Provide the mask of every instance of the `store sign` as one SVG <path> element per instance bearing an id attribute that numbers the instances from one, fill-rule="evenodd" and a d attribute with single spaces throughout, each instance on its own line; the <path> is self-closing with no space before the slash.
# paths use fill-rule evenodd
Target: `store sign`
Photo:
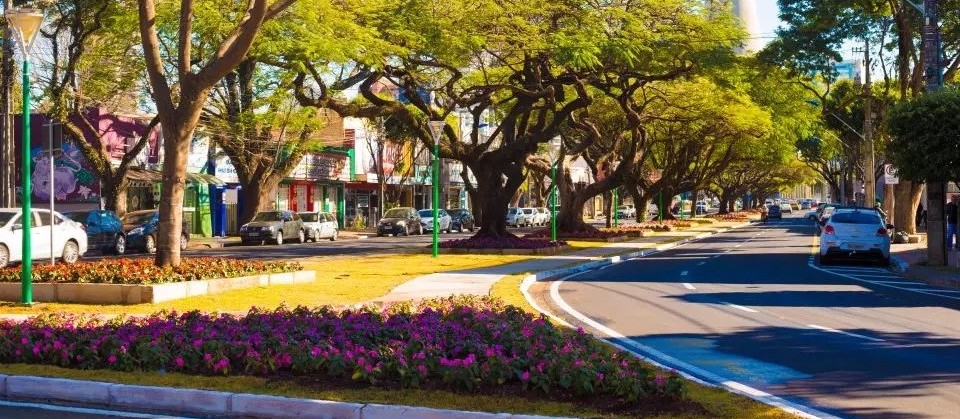
<path id="1" fill-rule="evenodd" d="M 296 179 L 327 180 L 350 181 L 347 168 L 347 156 L 328 154 L 311 154 L 302 157 L 301 160 L 288 177 Z"/>
<path id="2" fill-rule="evenodd" d="M 239 183 L 239 180 L 236 169 L 229 158 L 225 156 L 216 159 L 215 174 L 216 177 L 225 183 Z"/>
<path id="3" fill-rule="evenodd" d="M 884 164 L 884 183 L 888 185 L 894 185 L 899 184 L 899 179 L 898 174 L 896 168 L 894 168 L 892 164 Z"/>

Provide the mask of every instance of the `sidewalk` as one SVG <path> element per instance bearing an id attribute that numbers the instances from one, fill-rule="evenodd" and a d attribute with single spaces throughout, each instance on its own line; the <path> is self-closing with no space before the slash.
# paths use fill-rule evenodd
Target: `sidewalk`
<path id="1" fill-rule="evenodd" d="M 946 267 L 938 267 L 926 266 L 927 258 L 926 243 L 912 243 L 910 244 L 895 244 L 891 246 L 892 257 L 898 270 L 903 273 L 905 278 L 940 287 L 952 289 L 960 289 L 960 251 L 948 251 L 948 262 Z"/>
<path id="2" fill-rule="evenodd" d="M 624 242 L 614 243 L 557 255 L 537 257 L 531 260 L 492 267 L 460 271 L 442 272 L 418 277 L 394 288 L 391 292 L 377 300 L 377 302 L 392 302 L 446 297 L 456 295 L 488 296 L 493 285 L 507 275 L 529 272 L 537 272 L 550 271 L 598 260 L 608 257 L 651 249 L 664 244 L 694 237 L 700 234 L 735 228 L 746 224 L 717 224 L 700 226 L 691 230 L 658 233 L 651 237 L 646 237 Z"/>

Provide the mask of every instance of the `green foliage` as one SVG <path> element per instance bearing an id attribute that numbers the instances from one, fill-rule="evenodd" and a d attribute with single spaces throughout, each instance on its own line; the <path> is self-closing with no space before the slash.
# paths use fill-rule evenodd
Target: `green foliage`
<path id="1" fill-rule="evenodd" d="M 300 265 L 296 263 L 247 261 L 232 259 L 197 258 L 184 260 L 179 267 L 155 267 L 150 259 L 115 259 L 107 261 L 84 262 L 76 264 L 39 265 L 33 270 L 34 281 L 48 283 L 138 284 L 160 284 L 177 282 L 239 277 L 260 274 L 288 272 L 300 270 Z M 0 282 L 20 282 L 20 268 L 0 268 Z"/>
<path id="2" fill-rule="evenodd" d="M 893 108 L 889 117 L 888 128 L 893 140 L 889 148 L 890 155 L 902 178 L 918 181 L 960 181 L 960 121 L 957 117 L 960 113 L 960 90 L 949 89 L 925 95 L 908 102 L 901 103 Z"/>

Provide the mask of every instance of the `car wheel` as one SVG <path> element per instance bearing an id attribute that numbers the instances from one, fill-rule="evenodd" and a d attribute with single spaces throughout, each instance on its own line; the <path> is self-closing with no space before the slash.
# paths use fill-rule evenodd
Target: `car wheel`
<path id="1" fill-rule="evenodd" d="M 157 249 L 155 236 L 151 235 L 147 235 L 145 238 L 145 242 L 144 247 L 146 252 L 151 254 L 156 253 Z"/>
<path id="2" fill-rule="evenodd" d="M 829 265 L 833 263 L 833 259 L 830 257 L 826 255 L 821 255 L 820 258 L 820 265 L 822 266 Z"/>
<path id="3" fill-rule="evenodd" d="M 278 232 L 276 237 L 274 241 L 276 245 L 282 245 L 284 241 L 283 233 L 282 232 Z"/>
<path id="4" fill-rule="evenodd" d="M 301 244 L 306 242 L 305 232 L 303 229 L 299 229 L 301 230 L 298 230 L 298 235 L 297 242 Z"/>
<path id="5" fill-rule="evenodd" d="M 320 231 L 316 229 L 313 229 L 311 235 L 312 233 L 312 241 L 316 243 L 319 240 L 320 236 Z M 378 238 L 380 236 L 379 232 L 378 234 Z"/>
<path id="6" fill-rule="evenodd" d="M 9 249 L 4 245 L 0 245 L 0 268 L 3 268 L 9 265 L 10 259 Z"/>
<path id="7" fill-rule="evenodd" d="M 422 225 L 418 226 L 417 234 L 422 236 L 423 234 L 424 236 L 424 229 Z"/>
<path id="8" fill-rule="evenodd" d="M 118 235 L 113 247 L 112 252 L 117 255 L 123 255 L 126 250 L 126 241 L 124 235 Z"/>
<path id="9" fill-rule="evenodd" d="M 405 226 L 401 235 L 405 236 L 409 236 L 410 234 L 409 226 Z"/>
<path id="10" fill-rule="evenodd" d="M 189 240 L 187 236 L 183 235 L 180 236 L 179 246 L 181 251 L 186 251 L 188 247 Z"/>
<path id="11" fill-rule="evenodd" d="M 61 259 L 64 263 L 69 264 L 73 264 L 77 262 L 80 258 L 79 246 L 75 241 L 71 240 L 66 243 L 62 252 Z"/>
<path id="12" fill-rule="evenodd" d="M 475 228 L 475 224 L 471 224 L 470 228 L 469 229 L 470 232 L 474 232 Z"/>
<path id="13" fill-rule="evenodd" d="M 336 228 L 333 232 L 333 234 L 330 238 L 330 241 L 336 241 L 338 238 L 338 231 Z"/>

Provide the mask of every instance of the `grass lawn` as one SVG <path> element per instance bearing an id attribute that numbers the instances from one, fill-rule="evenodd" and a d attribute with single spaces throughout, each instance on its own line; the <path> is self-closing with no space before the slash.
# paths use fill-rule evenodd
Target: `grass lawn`
<path id="1" fill-rule="evenodd" d="M 31 307 L 23 307 L 13 303 L 0 303 L 0 314 L 36 314 L 63 311 L 75 313 L 115 315 L 126 314 L 148 314 L 164 309 L 187 311 L 197 309 L 205 311 L 236 312 L 247 311 L 251 306 L 276 307 L 282 304 L 314 306 L 330 305 L 337 306 L 351 305 L 375 299 L 386 294 L 394 287 L 418 276 L 446 271 L 496 266 L 528 259 L 532 256 L 492 255 L 447 255 L 434 259 L 430 255 L 416 254 L 395 254 L 389 255 L 348 256 L 328 257 L 302 263 L 305 269 L 314 270 L 318 273 L 315 283 L 251 288 L 213 295 L 189 298 L 156 304 L 118 305 L 67 304 L 55 303 L 38 303 Z"/>
<path id="2" fill-rule="evenodd" d="M 593 407 L 578 405 L 574 402 L 507 395 L 478 395 L 439 390 L 362 388 L 358 386 L 334 386 L 250 376 L 199 376 L 174 373 L 145 372 L 133 373 L 105 370 L 80 370 L 42 365 L 12 364 L 0 364 L 0 374 L 54 377 L 127 384 L 188 388 L 230 392 L 260 394 L 334 401 L 422 406 L 435 408 L 506 413 L 520 413 L 553 416 L 570 416 L 590 418 L 623 418 L 636 417 L 602 411 Z M 675 414 L 648 416 L 663 419 L 754 418 L 777 419 L 793 419 L 797 418 L 780 410 L 719 389 L 691 385 L 689 395 L 691 400 L 697 402 L 706 410 L 707 414 Z"/>

